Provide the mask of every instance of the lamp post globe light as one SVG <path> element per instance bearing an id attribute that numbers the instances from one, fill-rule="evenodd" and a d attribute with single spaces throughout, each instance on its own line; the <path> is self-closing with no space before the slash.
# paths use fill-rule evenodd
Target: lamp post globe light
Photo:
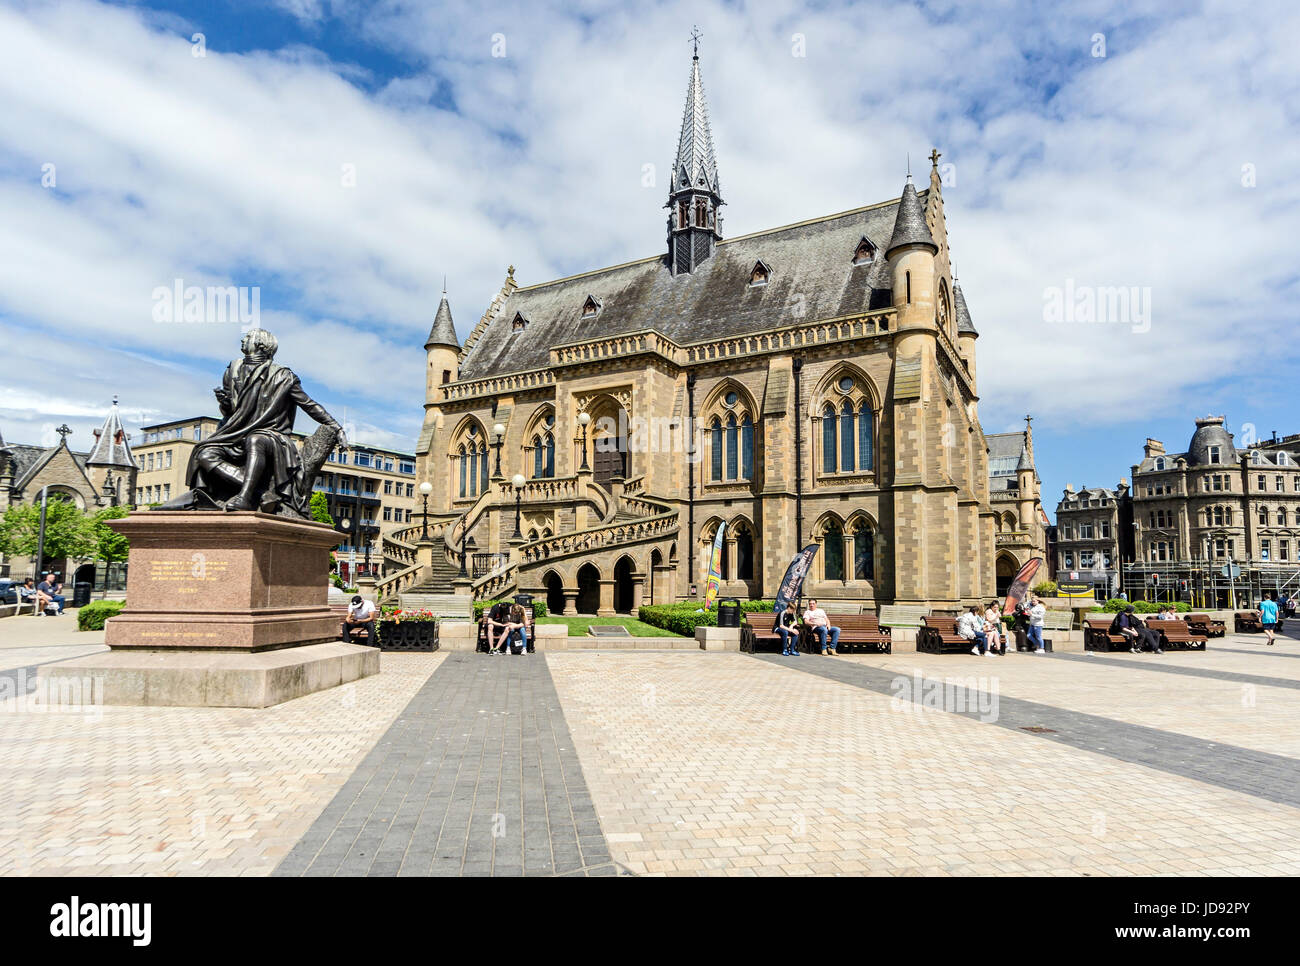
<path id="1" fill-rule="evenodd" d="M 498 422 L 493 427 L 493 433 L 496 439 L 495 443 L 496 455 L 494 477 L 501 477 L 502 473 L 501 468 L 501 451 L 504 435 L 506 428 L 503 423 Z"/>
<path id="2" fill-rule="evenodd" d="M 425 541 L 429 540 L 429 535 L 427 526 L 428 510 L 427 505 L 428 497 L 433 488 L 430 482 L 426 481 L 419 484 L 419 490 L 421 494 L 423 503 L 422 520 L 423 518 L 422 533 L 421 540 Z"/>
<path id="3" fill-rule="evenodd" d="M 514 488 L 516 500 L 515 531 L 513 538 L 516 540 L 522 540 L 521 523 L 521 500 L 522 490 L 526 483 L 525 477 L 521 474 L 515 474 L 511 481 Z"/>
<path id="4" fill-rule="evenodd" d="M 587 427 L 591 420 L 590 414 L 584 411 L 578 414 L 577 420 L 581 429 L 582 437 L 582 457 L 581 470 L 589 470 L 587 442 Z"/>

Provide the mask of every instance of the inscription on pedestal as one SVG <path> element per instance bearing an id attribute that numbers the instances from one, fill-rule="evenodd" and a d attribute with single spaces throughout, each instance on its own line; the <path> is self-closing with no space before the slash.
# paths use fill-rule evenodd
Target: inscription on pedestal
<path id="1" fill-rule="evenodd" d="M 197 551 L 187 560 L 154 559 L 149 561 L 148 579 L 151 583 L 166 585 L 166 591 L 178 594 L 198 594 L 201 584 L 215 584 L 225 579 L 229 572 L 229 563 L 225 560 L 210 560 L 206 554 Z"/>

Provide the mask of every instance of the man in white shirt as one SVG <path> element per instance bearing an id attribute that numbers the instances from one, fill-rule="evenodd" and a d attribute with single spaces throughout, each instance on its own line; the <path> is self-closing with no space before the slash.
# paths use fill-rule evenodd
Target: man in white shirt
<path id="1" fill-rule="evenodd" d="M 359 595 L 355 595 L 352 599 L 342 626 L 342 639 L 346 642 L 351 642 L 351 633 L 354 629 L 361 628 L 367 632 L 367 638 L 366 643 L 372 646 L 378 646 L 378 639 L 375 624 L 375 616 L 378 610 L 373 603 L 365 600 Z"/>
<path id="2" fill-rule="evenodd" d="M 807 609 L 803 615 L 803 621 L 819 639 L 822 655 L 837 655 L 837 644 L 842 629 L 830 626 L 826 612 L 818 607 L 816 599 L 809 599 Z M 828 634 L 829 636 L 829 652 L 828 649 Z"/>
<path id="3" fill-rule="evenodd" d="M 1046 607 L 1037 596 L 1031 594 L 1029 597 L 1030 607 L 1028 612 L 1029 624 L 1027 631 L 1028 640 L 1036 646 L 1034 653 L 1039 654 L 1045 654 L 1043 635 L 1043 628 L 1046 612 Z"/>

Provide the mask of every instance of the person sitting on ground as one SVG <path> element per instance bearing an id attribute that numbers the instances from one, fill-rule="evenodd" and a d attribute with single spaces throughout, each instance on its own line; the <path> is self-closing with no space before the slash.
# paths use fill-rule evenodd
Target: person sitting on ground
<path id="1" fill-rule="evenodd" d="M 1046 612 L 1046 607 L 1036 595 L 1030 594 L 1029 599 L 1029 607 L 1027 613 L 1028 622 L 1027 635 L 1028 641 L 1035 647 L 1034 654 L 1046 654 L 1045 643 L 1043 637 L 1043 628 Z"/>
<path id="2" fill-rule="evenodd" d="M 984 631 L 988 640 L 990 650 L 997 649 L 1001 655 L 1006 655 L 1007 645 L 1005 631 L 997 601 L 991 601 L 984 613 Z"/>
<path id="3" fill-rule="evenodd" d="M 1274 636 L 1278 618 L 1278 604 L 1266 595 L 1259 605 L 1260 620 L 1268 645 L 1274 645 Z"/>
<path id="4" fill-rule="evenodd" d="M 57 613 L 62 616 L 65 606 L 65 597 L 58 592 L 62 590 L 62 584 L 57 583 L 55 574 L 47 573 L 44 580 L 38 587 L 38 592 L 47 600 L 39 602 L 41 613 L 45 613 L 49 602 L 54 603 L 57 607 Z"/>
<path id="5" fill-rule="evenodd" d="M 987 638 L 983 628 L 983 621 L 977 606 L 972 606 L 958 617 L 955 624 L 957 634 L 967 640 L 976 642 L 971 649 L 971 653 L 976 655 L 989 656 Z"/>
<path id="6" fill-rule="evenodd" d="M 818 607 L 816 599 L 809 599 L 808 606 L 803 615 L 803 623 L 811 628 L 812 632 L 817 635 L 822 655 L 837 655 L 837 645 L 841 631 L 839 627 L 831 626 L 825 611 Z M 829 636 L 829 651 L 828 648 L 828 634 Z"/>
<path id="7" fill-rule="evenodd" d="M 1145 648 L 1157 654 L 1163 653 L 1158 635 L 1152 630 L 1144 625 L 1135 615 L 1135 606 L 1129 605 L 1124 611 L 1116 615 L 1111 624 L 1109 633 L 1121 635 L 1130 641 L 1132 653 L 1139 653 Z"/>
<path id="8" fill-rule="evenodd" d="M 517 603 L 509 606 L 502 647 L 507 649 L 514 654 L 527 654 L 528 648 L 528 627 L 527 616 L 522 606 Z"/>
<path id="9" fill-rule="evenodd" d="M 348 611 L 343 621 L 341 631 L 342 641 L 350 643 L 352 631 L 358 629 L 364 630 L 367 634 L 366 643 L 372 646 L 378 646 L 378 640 L 375 621 L 377 610 L 373 602 L 364 600 L 361 595 L 354 595 L 348 607 Z"/>
<path id="10" fill-rule="evenodd" d="M 489 653 L 499 653 L 504 650 L 506 629 L 510 618 L 511 604 L 507 601 L 502 600 L 496 602 L 483 616 L 482 621 L 485 628 Z"/>
<path id="11" fill-rule="evenodd" d="M 798 618 L 794 602 L 790 601 L 781 613 L 777 616 L 774 629 L 782 639 L 782 656 L 798 656 Z"/>

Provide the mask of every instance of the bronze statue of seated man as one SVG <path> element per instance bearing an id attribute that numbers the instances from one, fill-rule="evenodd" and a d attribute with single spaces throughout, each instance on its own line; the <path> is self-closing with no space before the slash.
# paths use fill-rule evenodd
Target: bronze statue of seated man
<path id="1" fill-rule="evenodd" d="M 343 430 L 326 410 L 304 393 L 297 376 L 289 368 L 273 363 L 278 344 L 272 333 L 259 328 L 248 331 L 241 343 L 244 359 L 232 361 L 225 371 L 221 388 L 214 390 L 223 418 L 213 434 L 196 445 L 190 456 L 186 480 L 191 490 L 156 508 L 162 510 L 192 509 L 259 510 L 293 518 L 310 519 L 308 500 L 319 467 L 333 447 L 347 445 Z M 298 408 L 322 425 L 300 451 L 290 436 Z"/>

